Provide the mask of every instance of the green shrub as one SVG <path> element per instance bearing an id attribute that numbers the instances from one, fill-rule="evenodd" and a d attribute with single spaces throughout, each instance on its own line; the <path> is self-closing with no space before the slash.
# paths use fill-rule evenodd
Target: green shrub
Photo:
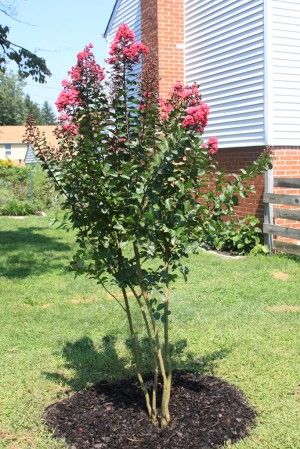
<path id="1" fill-rule="evenodd" d="M 0 215 L 26 215 L 34 213 L 38 211 L 51 208 L 57 204 L 57 194 L 54 193 L 54 189 L 52 183 L 46 174 L 38 164 L 34 168 L 26 166 L 27 167 L 5 166 L 0 166 Z"/>
<path id="2" fill-rule="evenodd" d="M 254 216 L 250 216 L 250 215 L 240 220 L 230 220 L 226 221 L 220 220 L 216 220 L 210 223 L 204 230 L 204 242 L 210 247 L 217 250 L 233 252 L 243 255 L 251 253 L 264 253 L 268 250 L 261 244 L 262 232 L 259 226 L 259 220 Z"/>
<path id="3" fill-rule="evenodd" d="M 9 215 L 13 216 L 26 215 L 30 215 L 34 214 L 38 211 L 37 206 L 32 203 L 28 201 L 21 201 L 14 198 L 9 200 L 4 204 L 5 205 L 0 206 L 0 215 Z"/>

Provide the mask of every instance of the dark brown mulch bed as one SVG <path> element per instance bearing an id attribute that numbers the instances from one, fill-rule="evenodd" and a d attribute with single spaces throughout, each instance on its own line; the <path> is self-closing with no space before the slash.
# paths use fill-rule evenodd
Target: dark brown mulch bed
<path id="1" fill-rule="evenodd" d="M 172 421 L 168 429 L 162 431 L 152 426 L 146 414 L 142 395 L 134 380 L 127 380 L 111 383 L 103 382 L 75 394 L 70 398 L 54 404 L 47 408 L 44 419 L 47 425 L 53 430 L 56 437 L 63 438 L 72 449 L 125 449 L 129 448 L 148 449 L 204 449 L 220 447 L 228 440 L 235 442 L 247 435 L 255 419 L 255 412 L 247 402 L 243 394 L 237 388 L 218 378 L 190 373 L 175 373 L 170 407 Z"/>

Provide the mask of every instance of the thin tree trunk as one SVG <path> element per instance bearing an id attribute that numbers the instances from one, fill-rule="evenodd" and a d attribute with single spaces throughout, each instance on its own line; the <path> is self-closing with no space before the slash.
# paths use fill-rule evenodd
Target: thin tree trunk
<path id="1" fill-rule="evenodd" d="M 169 424 L 170 420 L 169 405 L 171 391 L 172 377 L 172 371 L 170 357 L 169 334 L 169 299 L 168 270 L 168 263 L 166 263 L 165 268 L 167 277 L 166 282 L 166 286 L 164 296 L 164 356 L 166 371 L 166 379 L 163 384 L 163 392 L 161 406 L 161 426 L 165 427 Z"/>
<path id="2" fill-rule="evenodd" d="M 153 414 L 151 404 L 149 392 L 144 382 L 139 361 L 139 356 L 138 345 L 136 335 L 134 329 L 130 308 L 127 293 L 125 288 L 122 288 L 123 298 L 124 296 L 125 307 L 129 325 L 130 332 L 132 339 L 133 347 L 133 351 L 137 376 L 139 382 L 145 397 L 146 406 L 148 413 L 149 417 L 151 418 Z"/>

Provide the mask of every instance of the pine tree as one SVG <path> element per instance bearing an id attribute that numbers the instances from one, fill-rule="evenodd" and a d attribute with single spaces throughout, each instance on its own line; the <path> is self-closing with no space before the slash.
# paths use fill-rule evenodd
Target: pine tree
<path id="1" fill-rule="evenodd" d="M 27 94 L 25 97 L 24 102 L 26 111 L 26 115 L 30 115 L 34 117 L 35 122 L 39 125 L 43 124 L 43 120 L 41 111 L 39 105 L 31 100 L 30 96 Z"/>
<path id="2" fill-rule="evenodd" d="M 48 125 L 53 125 L 57 122 L 55 114 L 53 110 L 47 101 L 45 101 L 41 109 L 42 120 L 43 124 Z"/>

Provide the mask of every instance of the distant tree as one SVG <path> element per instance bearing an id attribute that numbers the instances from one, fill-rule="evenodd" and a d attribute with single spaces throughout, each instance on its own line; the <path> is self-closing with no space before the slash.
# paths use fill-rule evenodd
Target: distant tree
<path id="1" fill-rule="evenodd" d="M 18 76 L 10 74 L 5 74 L 0 72 L 0 125 L 20 125 L 24 123 L 25 118 L 26 114 L 26 110 L 24 102 L 24 97 L 23 90 L 24 84 Z"/>
<path id="2" fill-rule="evenodd" d="M 18 67 L 18 75 L 22 78 L 32 77 L 36 82 L 44 83 L 47 77 L 52 75 L 46 64 L 45 60 L 27 49 L 11 41 L 8 36 L 10 29 L 7 25 L 0 25 L 0 71 L 5 72 L 6 65 L 10 60 L 16 63 Z M 13 19 L 18 21 L 15 16 L 15 14 L 9 2 L 1 1 L 0 4 L 0 13 Z"/>
<path id="3" fill-rule="evenodd" d="M 29 95 L 28 94 L 25 96 L 24 103 L 26 112 L 26 116 L 30 115 L 34 118 L 35 122 L 39 125 L 43 124 L 43 119 L 41 110 L 38 104 L 32 101 Z"/>
<path id="4" fill-rule="evenodd" d="M 53 110 L 47 101 L 45 101 L 41 109 L 42 120 L 43 124 L 48 125 L 53 125 L 57 123 L 56 116 Z"/>

